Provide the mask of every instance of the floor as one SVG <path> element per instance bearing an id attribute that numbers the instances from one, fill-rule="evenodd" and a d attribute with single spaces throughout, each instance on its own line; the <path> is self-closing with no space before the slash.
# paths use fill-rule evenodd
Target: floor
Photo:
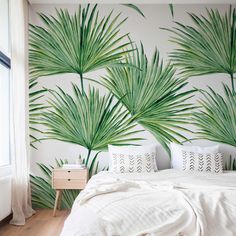
<path id="1" fill-rule="evenodd" d="M 24 226 L 14 226 L 7 224 L 0 226 L 0 236 L 59 236 L 64 222 L 67 217 L 69 213 L 69 210 L 65 210 L 57 211 L 56 217 L 52 217 L 53 210 L 51 209 L 41 209 L 36 211 L 36 214 L 29 218 Z"/>

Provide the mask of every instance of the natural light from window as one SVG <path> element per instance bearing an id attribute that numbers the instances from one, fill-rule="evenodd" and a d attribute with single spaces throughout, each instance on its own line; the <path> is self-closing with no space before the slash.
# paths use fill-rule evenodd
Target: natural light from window
<path id="1" fill-rule="evenodd" d="M 10 58 L 9 35 L 8 4 L 8 0 L 0 0 L 0 166 L 5 166 L 10 164 L 10 124 L 10 108 L 9 110 L 10 104 Z"/>

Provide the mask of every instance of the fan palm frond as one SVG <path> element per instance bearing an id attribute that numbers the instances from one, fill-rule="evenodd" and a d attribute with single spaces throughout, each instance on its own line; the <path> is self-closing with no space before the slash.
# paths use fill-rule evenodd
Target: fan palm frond
<path id="1" fill-rule="evenodd" d="M 120 20 L 120 14 L 113 17 L 112 12 L 106 17 L 100 19 L 96 4 L 90 11 L 90 6 L 88 3 L 87 7 L 83 8 L 80 6 L 74 15 L 70 15 L 68 10 L 63 10 L 61 9 L 56 11 L 56 16 L 51 16 L 49 17 L 43 14 L 38 14 L 45 26 L 30 25 L 29 54 L 30 73 L 33 78 L 50 75 L 65 73 L 75 73 L 80 75 L 82 89 L 83 91 L 83 74 L 112 65 L 118 64 L 123 55 L 129 52 L 122 50 L 131 43 L 127 41 L 126 42 L 127 34 L 120 35 L 120 26 L 124 23 L 126 19 Z"/>
<path id="2" fill-rule="evenodd" d="M 199 129 L 197 133 L 198 137 L 202 139 L 206 139 L 217 142 L 224 143 L 234 146 L 236 146 L 236 95 L 230 90 L 228 86 L 224 85 L 224 93 L 225 97 L 222 96 L 214 91 L 210 88 L 209 92 L 205 91 L 201 91 L 205 98 L 200 101 L 203 109 L 197 112 L 194 112 L 194 118 L 196 125 Z"/>
<path id="3" fill-rule="evenodd" d="M 34 90 L 35 86 L 39 83 L 35 80 L 37 79 L 30 79 L 29 82 L 29 124 L 30 124 L 29 128 L 31 132 L 42 133 L 37 127 L 36 129 L 36 125 L 39 124 L 39 118 L 41 114 L 41 112 L 48 106 L 43 105 L 39 100 L 43 97 L 46 90 L 44 89 Z M 36 149 L 35 143 L 41 140 L 40 139 L 40 138 L 35 137 L 33 134 L 30 134 L 30 146 Z"/>
<path id="4" fill-rule="evenodd" d="M 88 95 L 82 93 L 80 89 L 73 83 L 73 89 L 74 95 L 73 97 L 66 93 L 61 89 L 59 87 L 59 91 L 50 91 L 53 97 L 49 102 L 52 108 L 43 113 L 42 123 L 49 129 L 45 133 L 49 139 L 55 139 L 80 145 L 90 150 L 105 150 L 108 144 L 115 144 L 120 145 L 129 143 L 141 139 L 129 137 L 131 135 L 141 131 L 132 131 L 135 126 L 130 120 L 128 111 L 126 111 L 120 102 L 114 103 L 113 96 L 110 95 L 100 96 L 98 90 L 92 89 L 90 87 Z"/>
<path id="5" fill-rule="evenodd" d="M 176 35 L 172 37 L 171 41 L 179 45 L 179 48 L 174 50 L 170 55 L 170 57 L 173 61 L 181 70 L 183 75 L 187 77 L 215 73 L 225 73 L 230 75 L 233 91 L 235 90 L 234 85 L 234 80 L 233 75 L 236 71 L 236 9 L 231 7 L 224 15 L 220 14 L 218 10 L 207 10 L 207 16 L 198 16 L 194 14 L 189 14 L 193 22 L 193 26 L 185 25 L 175 21 L 176 25 L 173 29 L 167 29 Z"/>
<path id="6" fill-rule="evenodd" d="M 141 50 L 138 49 L 126 57 L 126 62 L 135 66 L 132 67 L 108 68 L 108 76 L 102 78 L 102 82 L 125 106 L 129 111 L 133 119 L 151 132 L 168 152 L 168 145 L 169 141 L 182 142 L 177 139 L 184 141 L 187 139 L 179 132 L 182 131 L 189 131 L 182 126 L 188 123 L 189 110 L 193 108 L 190 103 L 185 103 L 192 95 L 192 91 L 184 92 L 182 90 L 187 83 L 185 80 L 175 78 L 175 68 L 170 64 L 164 66 L 157 50 L 155 52 L 151 62 L 149 63 L 145 54 L 142 43 L 141 46 Z"/>

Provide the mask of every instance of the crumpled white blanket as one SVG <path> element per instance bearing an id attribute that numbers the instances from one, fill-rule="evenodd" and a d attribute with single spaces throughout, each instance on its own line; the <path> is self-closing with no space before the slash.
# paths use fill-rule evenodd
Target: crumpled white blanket
<path id="1" fill-rule="evenodd" d="M 85 190 L 81 192 L 75 201 L 70 215 L 65 223 L 61 236 L 90 236 L 94 235 L 98 236 L 102 235 L 107 236 L 117 235 L 124 236 L 145 235 L 168 236 L 236 236 L 236 173 L 226 173 L 218 175 L 206 174 L 197 175 L 180 172 L 172 170 L 172 173 L 168 170 L 149 175 L 141 176 L 124 175 L 122 176 L 106 173 L 102 173 L 91 179 Z"/>

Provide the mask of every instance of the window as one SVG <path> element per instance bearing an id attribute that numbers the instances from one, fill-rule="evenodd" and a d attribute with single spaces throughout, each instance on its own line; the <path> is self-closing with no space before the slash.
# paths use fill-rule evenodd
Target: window
<path id="1" fill-rule="evenodd" d="M 10 59 L 9 26 L 9 7 L 8 0 L 0 0 L 0 36 L 1 34 L 0 41 L 0 166 L 6 166 L 10 164 L 10 71 L 11 63 Z"/>

